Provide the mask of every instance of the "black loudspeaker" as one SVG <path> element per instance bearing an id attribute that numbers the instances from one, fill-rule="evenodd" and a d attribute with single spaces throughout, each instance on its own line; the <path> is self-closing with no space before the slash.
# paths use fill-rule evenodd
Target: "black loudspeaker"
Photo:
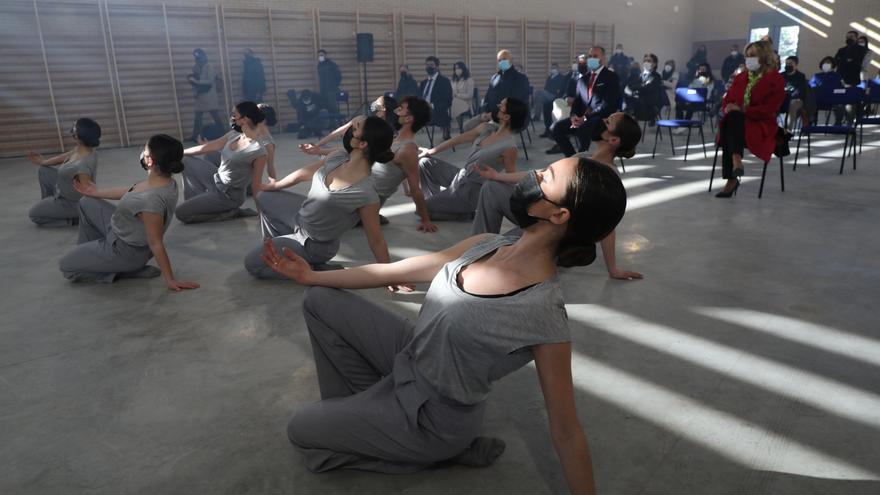
<path id="1" fill-rule="evenodd" d="M 357 33 L 357 62 L 360 63 L 372 62 L 374 57 L 374 50 L 373 33 Z"/>

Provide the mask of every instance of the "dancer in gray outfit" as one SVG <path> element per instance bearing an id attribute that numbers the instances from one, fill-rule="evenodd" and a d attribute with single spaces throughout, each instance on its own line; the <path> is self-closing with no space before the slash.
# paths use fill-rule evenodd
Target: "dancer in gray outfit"
<path id="1" fill-rule="evenodd" d="M 264 238 L 271 238 L 278 248 L 285 247 L 294 251 L 313 265 L 321 265 L 333 258 L 338 250 L 340 236 L 361 221 L 370 246 L 377 261 L 384 264 L 389 261 L 388 249 L 379 224 L 379 199 L 369 172 L 373 162 L 389 162 L 394 156 L 389 148 L 393 139 L 393 130 L 378 117 L 357 118 L 343 140 L 347 152 L 340 151 L 332 154 L 326 159 L 304 167 L 277 181 L 270 180 L 256 200 L 259 207 Z M 245 267 L 253 275 L 260 278 L 282 278 L 261 261 L 262 246 L 257 246 L 245 257 Z M 280 191 L 306 180 L 311 180 L 311 187 L 307 197 L 292 192 Z"/>
<path id="2" fill-rule="evenodd" d="M 251 210 L 239 208 L 244 202 L 248 186 L 253 184 L 255 195 L 259 190 L 264 169 L 267 161 L 267 152 L 258 140 L 256 127 L 265 117 L 253 102 L 243 102 L 236 105 L 233 115 L 233 131 L 214 141 L 184 150 L 185 155 L 198 155 L 221 149 L 221 162 L 218 169 L 205 160 L 185 158 L 184 181 L 184 193 L 185 201 L 177 208 L 176 215 L 182 223 L 193 223 L 226 220 L 239 217 L 257 215 Z"/>
<path id="3" fill-rule="evenodd" d="M 503 452 L 503 441 L 479 437 L 485 404 L 493 383 L 534 359 L 546 403 L 551 435 L 572 493 L 595 493 L 589 449 L 575 409 L 571 371 L 571 344 L 557 266 L 578 266 L 592 259 L 588 249 L 615 227 L 625 211 L 626 195 L 620 180 L 608 167 L 587 159 L 575 157 L 558 161 L 536 177 L 528 176 L 518 187 L 514 210 L 525 229 L 519 240 L 498 235 L 473 236 L 446 250 L 385 265 L 376 264 L 340 271 L 312 272 L 307 263 L 290 251 L 278 253 L 271 242 L 265 243 L 263 261 L 276 271 L 305 285 L 351 289 L 375 287 L 400 282 L 431 282 L 417 321 L 410 322 L 349 292 L 317 287 L 307 289 L 303 309 L 312 342 L 322 400 L 299 410 L 288 424 L 288 438 L 304 453 L 307 467 L 315 471 L 345 468 L 395 473 L 411 472 L 444 460 L 482 467 L 490 464 Z"/>
<path id="4" fill-rule="evenodd" d="M 479 164 L 485 164 L 498 170 L 504 170 L 511 173 L 516 171 L 517 152 L 514 137 L 527 122 L 528 108 L 524 103 L 512 98 L 505 98 L 498 106 L 497 116 L 498 124 L 484 123 L 471 130 L 422 153 L 420 163 L 421 183 L 426 199 L 429 213 L 434 220 L 469 220 L 477 206 L 480 188 L 485 179 L 479 174 Z M 469 142 L 474 142 L 465 164 L 461 169 L 445 161 L 432 157 L 436 154 L 457 145 Z"/>
<path id="5" fill-rule="evenodd" d="M 199 284 L 175 279 L 163 241 L 163 236 L 171 222 L 178 197 L 178 189 L 172 174 L 182 171 L 183 146 L 179 141 L 167 135 L 159 134 L 151 137 L 141 155 L 140 164 L 147 172 L 147 179 L 132 186 L 100 190 L 92 183 L 87 185 L 75 183 L 77 190 L 85 196 L 79 204 L 81 218 L 78 245 L 62 257 L 59 264 L 64 276 L 71 281 L 90 281 L 110 283 L 120 277 L 149 278 L 163 274 L 168 287 L 173 290 L 197 288 Z M 146 264 L 155 255 L 161 270 Z M 115 206 L 106 199 L 121 200 Z"/>
<path id="6" fill-rule="evenodd" d="M 38 177 L 42 199 L 29 210 L 29 218 L 40 227 L 60 227 L 76 225 L 79 217 L 77 203 L 82 196 L 74 187 L 74 181 L 86 186 L 96 180 L 97 166 L 97 154 L 94 149 L 100 145 L 101 128 L 93 119 L 81 118 L 74 123 L 71 133 L 77 145 L 75 149 L 45 160 L 39 153 L 29 152 L 28 157 L 32 163 L 39 166 Z"/>

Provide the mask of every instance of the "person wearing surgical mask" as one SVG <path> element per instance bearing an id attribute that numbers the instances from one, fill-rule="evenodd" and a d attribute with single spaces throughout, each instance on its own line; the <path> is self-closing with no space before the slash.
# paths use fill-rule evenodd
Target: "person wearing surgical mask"
<path id="1" fill-rule="evenodd" d="M 804 74 L 798 70 L 799 57 L 795 56 L 788 56 L 785 61 L 783 76 L 785 83 L 786 96 L 788 101 L 787 110 L 786 129 L 791 130 L 797 120 L 801 115 L 807 93 L 807 82 Z"/>
<path id="2" fill-rule="evenodd" d="M 467 121 L 463 126 L 463 131 L 468 132 L 482 123 L 490 121 L 492 112 L 496 109 L 502 100 L 509 97 L 525 102 L 529 102 L 529 88 L 530 84 L 527 76 L 514 67 L 514 62 L 511 52 L 505 49 L 498 52 L 496 57 L 497 65 L 497 72 L 491 77 L 489 86 L 486 91 L 481 110 L 482 113 Z"/>
<path id="3" fill-rule="evenodd" d="M 721 70 L 721 77 L 722 81 L 728 81 L 740 65 L 745 62 L 744 57 L 740 52 L 737 45 L 735 43 L 731 48 L 730 54 L 724 59 Z"/>
<path id="4" fill-rule="evenodd" d="M 317 71 L 319 83 L 319 90 L 322 101 L 321 106 L 333 114 L 338 113 L 338 109 L 337 96 L 340 90 L 340 84 L 342 80 L 342 74 L 337 64 L 327 56 L 327 52 L 322 49 L 317 52 Z"/>
<path id="5" fill-rule="evenodd" d="M 660 71 L 664 91 L 661 104 L 662 107 L 668 107 L 667 116 L 675 115 L 675 90 L 678 85 L 679 76 L 676 67 L 675 61 L 670 59 L 665 62 L 661 72 Z"/>
<path id="6" fill-rule="evenodd" d="M 826 56 L 821 59 L 819 65 L 820 71 L 814 74 L 809 83 L 810 87 L 817 93 L 831 93 L 836 89 L 840 89 L 845 87 L 844 79 L 836 69 L 836 64 L 834 58 Z M 836 106 L 832 108 L 834 115 L 834 125 L 841 125 L 846 109 L 842 106 Z M 812 115 L 816 109 L 810 109 Z"/>
<path id="7" fill-rule="evenodd" d="M 739 178 L 744 174 L 743 161 L 743 153 L 746 148 L 762 161 L 769 161 L 775 148 L 777 128 L 776 115 L 785 98 L 785 82 L 776 65 L 772 45 L 763 41 L 749 43 L 745 51 L 745 62 L 747 70 L 736 76 L 730 88 L 725 94 L 721 105 L 723 116 L 719 124 L 718 143 L 722 150 L 722 177 L 727 180 L 723 190 L 715 196 L 719 198 L 730 198 L 737 190 L 740 184 Z"/>
<path id="8" fill-rule="evenodd" d="M 553 101 L 560 98 L 564 98 L 566 92 L 567 82 L 566 76 L 560 73 L 558 64 L 553 63 L 550 70 L 543 89 L 535 91 L 533 98 L 532 119 L 537 120 L 543 117 L 545 130 L 541 137 L 550 137 L 550 126 L 553 122 L 552 117 Z"/>
<path id="9" fill-rule="evenodd" d="M 399 74 L 400 76 L 396 90 L 395 95 L 398 99 L 402 99 L 408 96 L 419 96 L 419 92 L 418 83 L 411 73 L 408 64 L 404 64 L 399 67 Z"/>
<path id="10" fill-rule="evenodd" d="M 644 55 L 642 63 L 636 74 L 628 81 L 625 93 L 626 112 L 632 115 L 638 120 L 652 122 L 657 118 L 662 102 L 662 95 L 663 91 L 661 75 L 656 70 L 658 60 L 655 54 L 649 53 Z"/>
<path id="11" fill-rule="evenodd" d="M 868 81 L 870 78 L 868 74 L 872 59 L 873 59 L 872 54 L 869 48 L 868 40 L 866 36 L 862 35 L 858 37 L 857 44 L 859 47 L 863 47 L 866 51 L 862 61 L 861 71 L 860 76 L 862 81 Z"/>

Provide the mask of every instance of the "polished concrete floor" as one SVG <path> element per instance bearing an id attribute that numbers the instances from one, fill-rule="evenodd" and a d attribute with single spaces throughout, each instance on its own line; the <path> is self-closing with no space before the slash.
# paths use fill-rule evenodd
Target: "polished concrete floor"
<path id="1" fill-rule="evenodd" d="M 839 176 L 840 140 L 814 141 L 813 167 L 785 165 L 785 193 L 779 190 L 779 166 L 770 168 L 763 199 L 757 199 L 759 166 L 750 159 L 747 181 L 733 200 L 706 194 L 709 159 L 693 148 L 687 162 L 663 140 L 657 159 L 650 159 L 653 131 L 623 174 L 629 193 L 629 210 L 618 230 L 618 265 L 645 273 L 643 281 L 609 280 L 602 264 L 562 271 L 574 344 L 573 366 L 579 414 L 590 441 L 599 491 L 604 494 L 880 494 L 880 331 L 877 308 L 880 282 L 880 214 L 880 133 L 868 133 L 856 172 L 849 163 Z M 165 239 L 177 276 L 203 284 L 198 290 L 172 294 L 160 280 L 125 280 L 112 285 L 70 284 L 58 272 L 58 258 L 75 243 L 75 229 L 43 230 L 32 225 L 25 214 L 39 196 L 35 169 L 24 159 L 0 160 L 5 186 L 0 202 L 0 273 L 4 281 L 0 309 L 0 493 L 203 494 L 564 493 L 567 487 L 548 435 L 544 405 L 533 367 L 526 367 L 498 383 L 489 400 L 484 434 L 505 439 L 508 449 L 492 468 L 451 467 L 402 476 L 342 471 L 318 475 L 308 472 L 285 436 L 286 421 L 296 408 L 318 398 L 315 373 L 301 308 L 302 288 L 292 283 L 253 280 L 242 268 L 243 254 L 260 240 L 256 218 L 201 225 L 173 224 Z M 392 221 L 384 230 L 394 259 L 445 247 L 467 235 L 469 224 L 442 223 L 437 234 L 420 234 L 408 199 L 398 192 L 383 211 Z M 142 176 L 135 148 L 100 150 L 100 183 L 126 185 Z M 362 292 L 368 297 L 414 318 L 424 294 L 394 295 L 380 289 Z M 372 260 L 361 230 L 346 233 L 338 260 L 347 266 Z M 307 162 L 290 134 L 279 136 L 278 167 L 287 172 Z M 536 140 L 521 168 L 539 168 L 550 162 L 547 140 Z"/>

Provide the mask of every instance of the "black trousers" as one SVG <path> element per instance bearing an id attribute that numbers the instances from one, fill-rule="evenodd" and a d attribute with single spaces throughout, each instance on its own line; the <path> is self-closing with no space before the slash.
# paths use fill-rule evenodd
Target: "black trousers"
<path id="1" fill-rule="evenodd" d="M 722 176 L 725 180 L 734 178 L 733 171 L 733 162 L 732 155 L 737 154 L 743 156 L 745 145 L 745 116 L 743 112 L 739 111 L 728 112 L 722 121 L 720 129 L 720 143 L 722 150 Z"/>
<path id="2" fill-rule="evenodd" d="M 571 128 L 571 122 L 569 118 L 564 118 L 554 123 L 551 128 L 551 133 L 553 138 L 566 157 L 572 156 L 576 153 L 575 149 L 571 143 L 569 136 L 573 134 L 576 136 L 579 146 L 577 152 L 583 152 L 588 150 L 590 146 L 592 129 L 599 121 L 602 117 L 597 116 L 588 118 L 579 128 Z"/>

